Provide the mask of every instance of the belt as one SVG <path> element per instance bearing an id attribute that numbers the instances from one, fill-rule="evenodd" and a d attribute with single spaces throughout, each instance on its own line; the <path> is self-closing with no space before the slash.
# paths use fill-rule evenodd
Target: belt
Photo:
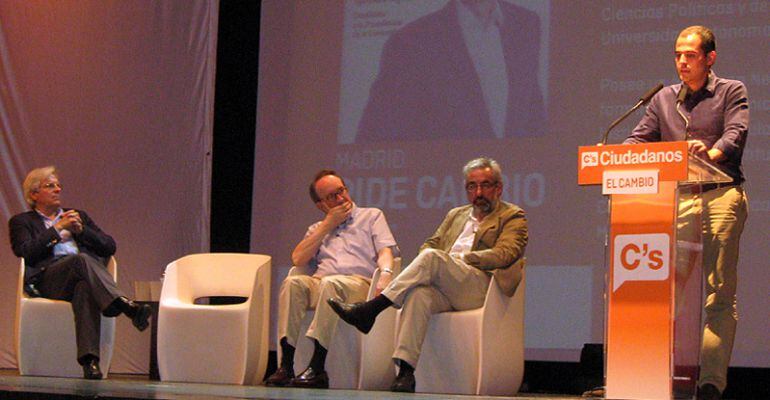
<path id="1" fill-rule="evenodd" d="M 689 188 L 688 192 L 694 194 L 704 193 L 715 189 L 727 187 L 739 186 L 739 184 L 732 182 L 723 182 L 721 183 L 709 183 L 701 185 L 694 185 Z"/>

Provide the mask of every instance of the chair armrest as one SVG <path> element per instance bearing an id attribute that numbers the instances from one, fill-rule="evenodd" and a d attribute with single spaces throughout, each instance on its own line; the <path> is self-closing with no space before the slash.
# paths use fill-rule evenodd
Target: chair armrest
<path id="1" fill-rule="evenodd" d="M 493 270 L 493 281 L 497 283 L 497 287 L 508 297 L 513 297 L 522 278 L 523 271 L 526 263 L 526 257 L 522 257 L 506 268 Z"/>
<path id="2" fill-rule="evenodd" d="M 375 296 L 376 290 L 377 285 L 380 278 L 381 272 L 379 268 L 375 268 L 374 272 L 373 272 L 370 285 L 369 290 L 367 294 L 366 300 L 370 300 L 371 299 Z"/>
<path id="3" fill-rule="evenodd" d="M 394 277 L 398 275 L 401 272 L 402 268 L 402 258 L 400 257 L 395 257 L 393 261 L 393 265 L 392 269 L 393 271 L 392 276 Z"/>
<path id="4" fill-rule="evenodd" d="M 367 295 L 367 300 L 372 299 L 375 295 L 377 286 L 382 272 L 379 268 L 375 268 L 371 279 L 370 288 Z M 391 277 L 394 278 L 401 272 L 401 264 L 402 260 L 401 257 L 395 257 L 393 263 Z"/>
<path id="5" fill-rule="evenodd" d="M 287 276 L 302 275 L 310 275 L 309 267 L 305 266 L 301 266 L 303 267 L 297 266 L 292 266 L 289 271 Z"/>

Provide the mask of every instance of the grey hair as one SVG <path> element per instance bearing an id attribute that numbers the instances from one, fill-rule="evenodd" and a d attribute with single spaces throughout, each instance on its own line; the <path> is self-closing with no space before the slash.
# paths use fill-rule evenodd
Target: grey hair
<path id="1" fill-rule="evenodd" d="M 502 175 L 501 168 L 498 162 L 491 158 L 487 157 L 479 157 L 468 162 L 463 168 L 463 173 L 466 179 L 472 170 L 491 168 L 494 178 L 498 182 L 502 182 Z"/>
<path id="2" fill-rule="evenodd" d="M 30 171 L 27 175 L 23 183 L 23 192 L 25 200 L 32 210 L 35 208 L 35 202 L 32 198 L 31 195 L 39 190 L 42 182 L 50 176 L 53 175 L 58 178 L 58 174 L 56 168 L 53 166 L 47 166 L 45 167 L 37 168 Z"/>

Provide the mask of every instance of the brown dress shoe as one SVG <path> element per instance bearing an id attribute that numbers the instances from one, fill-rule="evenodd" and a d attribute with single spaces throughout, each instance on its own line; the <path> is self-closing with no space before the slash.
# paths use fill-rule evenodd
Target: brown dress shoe
<path id="1" fill-rule="evenodd" d="M 325 389 L 329 387 L 329 380 L 328 375 L 325 370 L 317 371 L 311 367 L 309 367 L 298 376 L 291 380 L 290 384 L 287 386 L 301 388 L 321 388 Z"/>
<path id="2" fill-rule="evenodd" d="M 287 386 L 295 376 L 293 369 L 289 369 L 281 367 L 274 373 L 264 381 L 265 386 L 280 387 Z"/>

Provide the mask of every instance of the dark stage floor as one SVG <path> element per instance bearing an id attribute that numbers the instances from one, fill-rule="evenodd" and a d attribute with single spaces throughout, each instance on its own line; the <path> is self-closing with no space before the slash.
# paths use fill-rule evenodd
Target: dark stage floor
<path id="1" fill-rule="evenodd" d="M 3 370 L 0 374 L 0 399 L 70 399 L 89 398 L 122 399 L 242 399 L 301 400 L 307 399 L 328 400 L 335 399 L 358 400 L 439 399 L 457 398 L 473 400 L 493 399 L 544 400 L 578 399 L 581 397 L 558 395 L 540 395 L 523 394 L 513 397 L 457 396 L 442 394 L 399 394 L 387 392 L 341 390 L 324 390 L 273 388 L 257 386 L 218 385 L 162 382 L 147 380 L 147 376 L 111 374 L 108 380 L 97 381 L 89 381 L 77 379 L 19 376 L 16 370 Z"/>

